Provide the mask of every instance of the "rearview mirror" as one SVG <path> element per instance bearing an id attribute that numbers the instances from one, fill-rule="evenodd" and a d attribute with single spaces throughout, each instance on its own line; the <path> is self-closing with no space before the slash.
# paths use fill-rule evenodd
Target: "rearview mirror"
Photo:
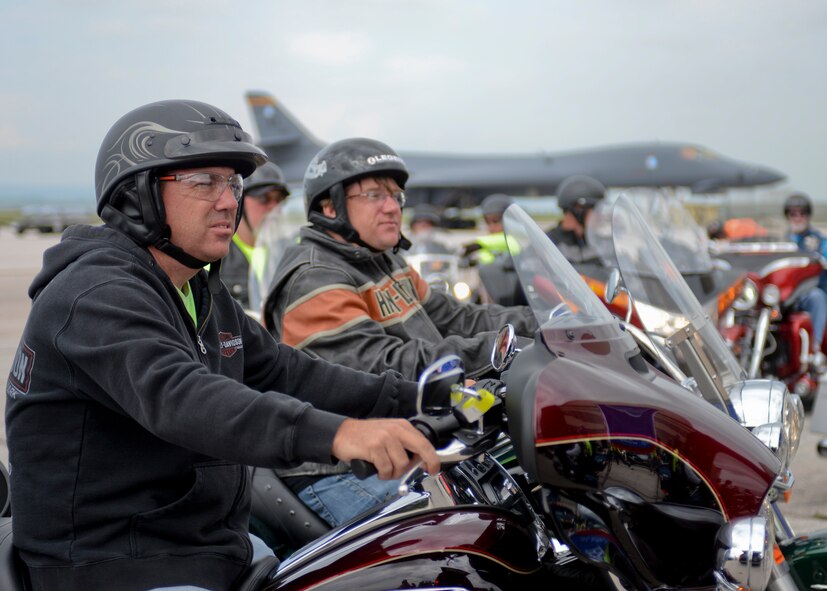
<path id="1" fill-rule="evenodd" d="M 418 382 L 418 393 L 416 403 L 417 414 L 439 415 L 448 413 L 451 409 L 451 393 L 456 385 L 463 386 L 465 382 L 464 366 L 461 359 L 455 355 L 450 355 L 437 360 L 422 372 Z"/>
<path id="2" fill-rule="evenodd" d="M 618 295 L 620 291 L 621 276 L 618 268 L 613 268 L 610 273 L 605 286 L 604 294 L 604 298 L 607 303 L 612 303 Z"/>
<path id="3" fill-rule="evenodd" d="M 507 324 L 499 330 L 491 356 L 491 363 L 494 370 L 501 372 L 508 367 L 516 352 L 516 337 L 515 330 L 512 325 Z"/>
<path id="4" fill-rule="evenodd" d="M 605 286 L 604 293 L 604 298 L 605 302 L 611 304 L 621 292 L 625 292 L 628 298 L 625 322 L 630 323 L 633 312 L 633 301 L 631 295 L 623 285 L 623 279 L 619 269 L 613 268 L 610 273 Z"/>

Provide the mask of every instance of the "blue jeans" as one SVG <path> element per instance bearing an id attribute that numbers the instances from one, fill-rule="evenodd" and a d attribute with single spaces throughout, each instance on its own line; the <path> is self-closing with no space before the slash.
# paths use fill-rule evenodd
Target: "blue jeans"
<path id="1" fill-rule="evenodd" d="M 393 498 L 397 496 L 399 480 L 381 480 L 375 475 L 361 481 L 351 473 L 346 473 L 326 477 L 319 480 L 301 491 L 298 496 L 303 502 L 333 527 L 337 526 L 357 516 L 370 508 Z"/>
<path id="2" fill-rule="evenodd" d="M 821 346 L 827 324 L 827 294 L 821 288 L 814 288 L 802 295 L 796 305 L 797 310 L 805 311 L 810 315 L 813 326 L 814 350 L 817 352 L 821 350 Z"/>
<path id="3" fill-rule="evenodd" d="M 267 556 L 273 556 L 274 554 L 272 550 L 259 538 L 252 534 L 248 534 L 252 543 L 253 554 L 252 561 L 253 563 Z M 178 586 L 159 587 L 148 590 L 149 591 L 215 591 L 206 588 L 189 585 L 176 585 Z"/>

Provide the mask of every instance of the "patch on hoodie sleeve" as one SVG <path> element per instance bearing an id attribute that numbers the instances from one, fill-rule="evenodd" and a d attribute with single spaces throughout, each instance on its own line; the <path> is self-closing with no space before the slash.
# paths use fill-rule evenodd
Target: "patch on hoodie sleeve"
<path id="1" fill-rule="evenodd" d="M 27 395 L 31 384 L 31 376 L 35 358 L 35 352 L 26 345 L 25 343 L 21 342 L 13 361 L 7 385 L 7 395 L 12 398 L 16 398 L 19 395 Z"/>

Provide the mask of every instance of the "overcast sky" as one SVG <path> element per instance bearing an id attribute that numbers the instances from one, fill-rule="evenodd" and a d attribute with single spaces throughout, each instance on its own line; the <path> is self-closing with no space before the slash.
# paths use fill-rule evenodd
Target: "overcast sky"
<path id="1" fill-rule="evenodd" d="M 789 186 L 827 199 L 827 2 L 820 0 L 725 0 L 721 1 L 619 0 L 592 1 L 418 0 L 97 0 L 6 2 L 0 3 L 0 184 L 28 182 L 92 186 L 95 160 L 100 141 L 116 118 L 144 103 L 169 98 L 193 98 L 221 106 L 255 134 L 243 94 L 252 89 L 271 92 L 320 139 L 330 141 L 354 135 L 375 137 L 398 149 L 456 151 L 475 153 L 555 151 L 619 143 L 657 140 L 697 142 L 730 157 L 776 168 L 789 176 Z"/>

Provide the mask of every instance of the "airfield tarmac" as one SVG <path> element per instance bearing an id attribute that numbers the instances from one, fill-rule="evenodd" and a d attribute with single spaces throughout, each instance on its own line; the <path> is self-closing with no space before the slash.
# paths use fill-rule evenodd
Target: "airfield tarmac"
<path id="1" fill-rule="evenodd" d="M 27 233 L 19 237 L 7 228 L 0 228 L 0 305 L 3 321 L 0 325 L 0 375 L 4 382 L 8 374 L 30 307 L 27 291 L 29 284 L 40 268 L 43 250 L 59 241 L 59 236 Z M 796 479 L 791 500 L 783 511 L 798 534 L 827 528 L 827 458 L 820 458 L 816 453 L 816 443 L 821 436 L 810 432 L 806 426 L 799 451 L 791 467 Z M 0 428 L 0 460 L 8 464 L 4 424 Z M 827 405 L 827 392 L 822 390 L 823 403 Z M 6 400 L 4 395 L 0 409 L 4 410 Z"/>

